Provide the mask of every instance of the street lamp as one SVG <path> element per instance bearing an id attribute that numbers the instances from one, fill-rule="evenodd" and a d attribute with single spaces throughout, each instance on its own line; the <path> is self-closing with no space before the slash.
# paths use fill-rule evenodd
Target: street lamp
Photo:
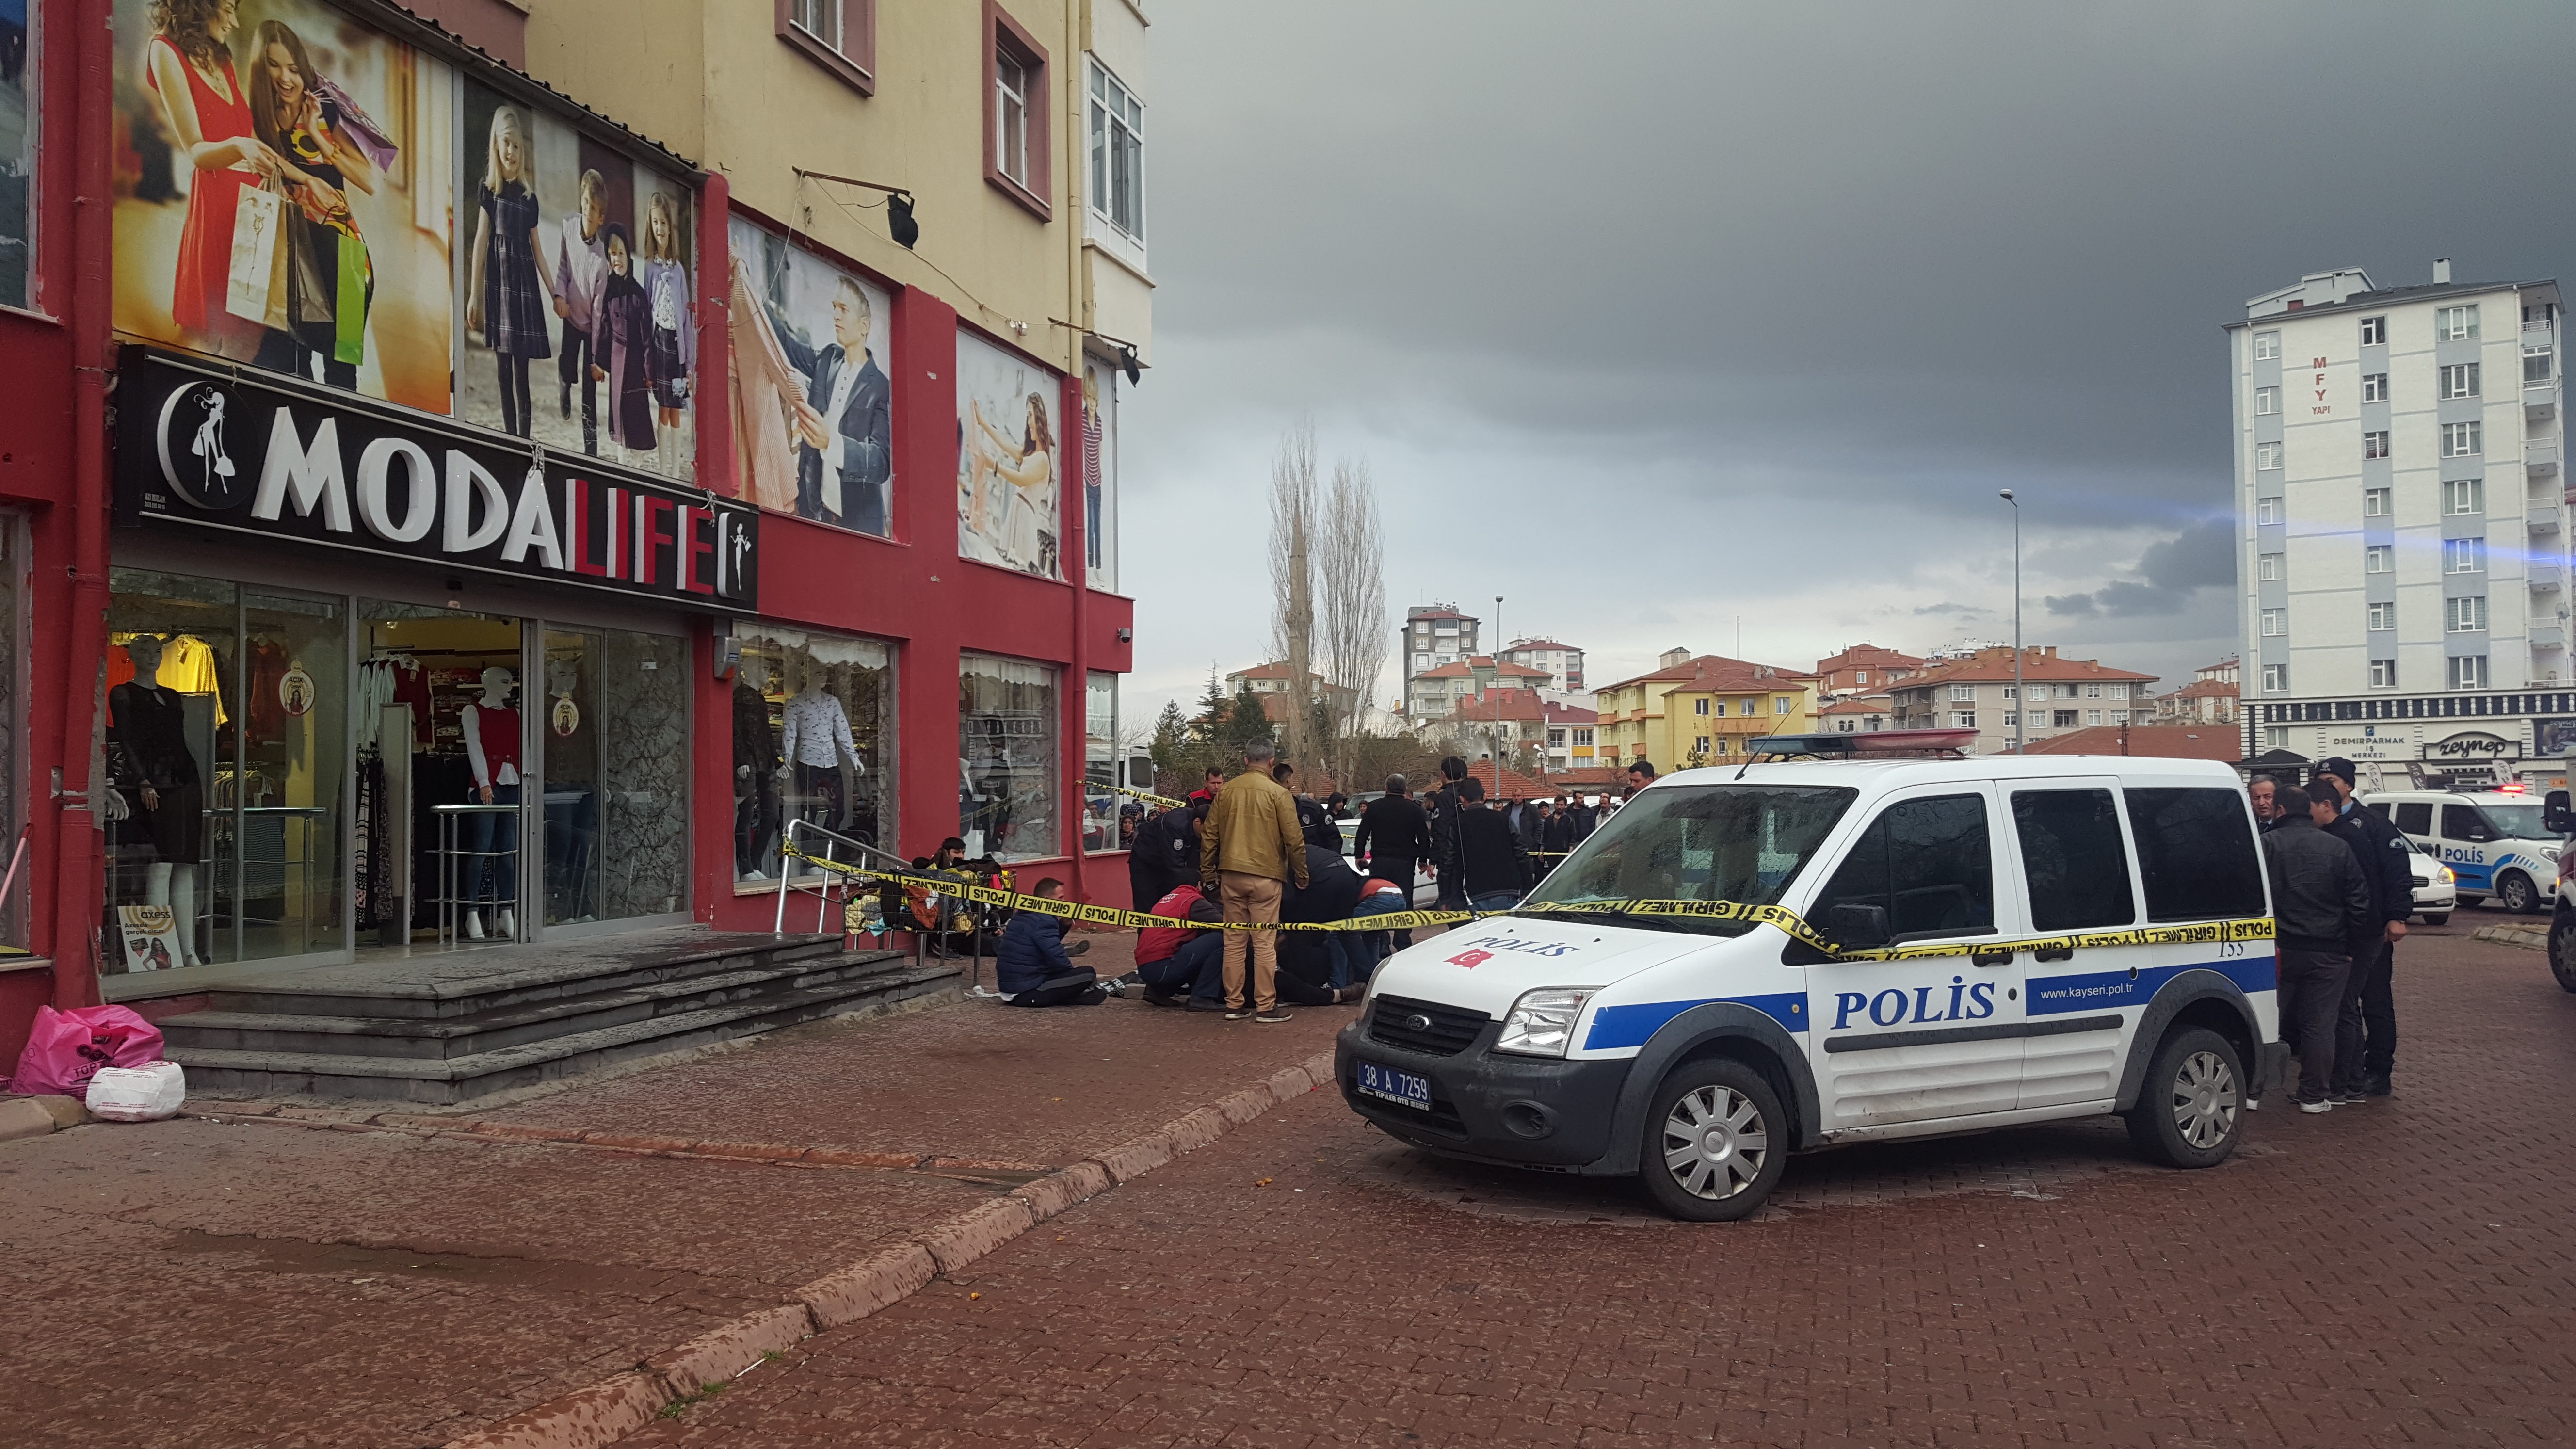
<path id="1" fill-rule="evenodd" d="M 1502 608 L 1505 596 L 1495 596 L 1495 620 L 1497 644 L 1493 656 L 1497 664 L 1492 685 L 1495 711 L 1493 741 L 1494 776 L 1493 803 L 1496 809 L 1501 806 L 1501 741 L 1502 705 L 1500 690 L 1501 641 L 1506 637 L 1502 630 Z"/>
<path id="2" fill-rule="evenodd" d="M 2013 489 L 1999 489 L 1999 497 L 2012 506 L 2014 529 L 2014 637 L 2015 669 L 2015 751 L 2016 755 L 2026 753 L 2026 727 L 2028 704 L 2023 678 L 2024 658 L 2021 613 L 2021 563 L 2022 551 L 2018 502 Z"/>

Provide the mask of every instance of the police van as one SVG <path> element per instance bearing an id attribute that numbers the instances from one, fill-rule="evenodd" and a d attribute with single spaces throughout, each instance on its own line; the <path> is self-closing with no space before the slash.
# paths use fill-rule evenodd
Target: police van
<path id="1" fill-rule="evenodd" d="M 2492 898 L 2517 914 L 2544 908 L 2556 897 L 2562 838 L 2546 828 L 2543 799 L 2518 791 L 2398 791 L 2371 792 L 2361 797 L 2362 805 L 2387 817 L 2409 840 L 2426 849 L 2454 873 L 2457 897 L 2472 903 Z"/>
<path id="2" fill-rule="evenodd" d="M 1637 1178 L 1667 1214 L 1702 1222 L 1743 1218 L 1768 1198 L 1795 1150 L 2117 1113 L 2146 1154 L 2176 1167 L 2209 1167 L 2233 1152 L 2252 1100 L 2281 1067 L 2268 890 L 2248 801 L 2232 770 L 2211 762 L 2123 757 L 1957 756 L 1957 731 L 1777 737 L 1755 764 L 1681 771 L 1655 782 L 1609 819 L 1515 910 L 1426 939 L 1380 965 L 1363 1012 L 1336 1043 L 1338 1084 L 1351 1108 L 1398 1139 L 1439 1154 L 1565 1173 Z"/>

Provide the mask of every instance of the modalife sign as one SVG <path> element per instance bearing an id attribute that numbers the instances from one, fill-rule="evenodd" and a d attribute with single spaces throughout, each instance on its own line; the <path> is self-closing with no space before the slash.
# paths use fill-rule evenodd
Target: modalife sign
<path id="1" fill-rule="evenodd" d="M 129 346 L 119 373 L 117 499 L 120 518 L 169 521 L 357 552 L 660 598 L 669 603 L 728 610 L 757 611 L 759 512 L 584 456 L 547 452 L 354 396 L 251 372 L 238 373 Z"/>

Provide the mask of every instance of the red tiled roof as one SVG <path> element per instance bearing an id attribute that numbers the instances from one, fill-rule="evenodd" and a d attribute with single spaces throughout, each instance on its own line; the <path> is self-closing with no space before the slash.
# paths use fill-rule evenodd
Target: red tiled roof
<path id="1" fill-rule="evenodd" d="M 2239 685 L 2217 680 L 2197 680 L 2160 698 L 2199 697 L 2238 697 Z"/>
<path id="2" fill-rule="evenodd" d="M 1563 704 L 1552 701 L 1543 701 L 1546 723 L 1558 725 L 1589 725 L 1597 723 L 1598 715 L 1596 711 L 1578 706 Z"/>
<path id="3" fill-rule="evenodd" d="M 1868 644 L 1853 646 L 1818 661 L 1814 672 L 1821 676 L 1846 667 L 1875 667 L 1920 668 L 1925 661 L 1896 650 Z"/>
<path id="4" fill-rule="evenodd" d="M 2152 682 L 2156 676 L 2107 667 L 2094 660 L 2074 660 L 2032 649 L 2024 651 L 2021 676 L 2030 683 L 2089 682 Z M 1952 682 L 2014 682 L 2016 675 L 2011 649 L 1985 650 L 1971 658 L 1941 665 L 1900 682 L 1902 689 L 1915 690 Z"/>
<path id="5" fill-rule="evenodd" d="M 1542 679 L 1551 677 L 1548 671 L 1537 667 L 1496 661 L 1491 656 L 1477 655 L 1464 660 L 1418 672 L 1413 679 L 1429 679 L 1470 677 L 1480 668 L 1497 674 Z"/>
<path id="6" fill-rule="evenodd" d="M 1523 650 L 1557 650 L 1571 652 L 1580 652 L 1571 646 L 1550 640 L 1525 640 L 1515 642 L 1506 646 L 1505 653 Z"/>
<path id="7" fill-rule="evenodd" d="M 1885 714 L 1891 711 L 1892 703 L 1886 695 L 1852 696 L 1827 704 L 1814 712 L 1820 715 L 1859 714 Z"/>
<path id="8" fill-rule="evenodd" d="M 1755 691 L 1815 680 L 1815 674 L 1781 666 L 1771 666 L 1714 655 L 1697 656 L 1679 665 L 1626 679 L 1602 688 L 1611 691 L 1642 682 L 1674 682 L 1679 688 L 1695 691 Z"/>
<path id="9" fill-rule="evenodd" d="M 2237 731 L 2229 726 L 2097 726 L 2074 731 L 2028 745 L 2028 754 L 2118 756 L 2197 759 L 2234 763 L 2242 754 L 2242 743 Z"/>

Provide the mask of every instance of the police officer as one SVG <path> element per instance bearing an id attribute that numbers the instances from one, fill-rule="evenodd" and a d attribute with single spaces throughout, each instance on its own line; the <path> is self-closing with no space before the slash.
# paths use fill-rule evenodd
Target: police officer
<path id="1" fill-rule="evenodd" d="M 1200 847 L 1199 822 L 1204 819 L 1210 804 L 1205 792 L 1193 792 L 1189 803 L 1148 820 L 1139 830 L 1130 849 L 1131 890 L 1137 911 L 1151 911 L 1157 901 L 1178 885 L 1198 883 Z"/>
<path id="2" fill-rule="evenodd" d="M 2354 798 L 2355 768 L 2348 759 L 2334 756 L 2313 767 L 2311 789 L 2337 799 L 2339 814 L 2328 832 L 2341 836 L 2356 854 L 2370 887 L 2377 932 L 2355 943 L 2339 1022 L 2332 1099 L 2345 1104 L 2391 1095 L 2396 1029 L 2393 1006 L 2393 946 L 2405 936 L 2413 907 L 2412 843 L 2382 814 L 2359 806 Z"/>

